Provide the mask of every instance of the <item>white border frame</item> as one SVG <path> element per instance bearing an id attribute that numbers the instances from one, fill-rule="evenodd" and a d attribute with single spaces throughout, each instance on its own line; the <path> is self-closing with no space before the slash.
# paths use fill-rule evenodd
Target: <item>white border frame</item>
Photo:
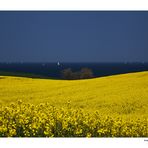
<path id="1" fill-rule="evenodd" d="M 32 11 L 66 11 L 99 11 L 131 11 L 136 10 L 144 11 L 148 11 L 148 1 L 146 0 L 0 0 L 0 11 L 25 11 L 23 10 Z M 111 147 L 115 148 L 116 147 L 120 148 L 123 147 L 123 148 L 128 147 L 134 147 L 132 148 L 140 147 L 144 148 L 148 147 L 148 138 L 89 138 L 91 139 L 85 138 L 0 138 L 0 146 L 3 148 L 11 147 L 18 148 L 34 147 L 36 148 L 45 147 L 45 148 L 50 146 L 55 148 L 58 147 L 68 148 L 75 147 L 73 148 L 80 147 L 85 147 L 83 148 L 91 147 L 95 148 L 99 146 L 106 147 Z"/>
<path id="2" fill-rule="evenodd" d="M 148 10 L 148 1 L 146 0 L 0 0 L 0 10 L 40 10 L 80 10 L 80 11 L 85 10 L 125 10 Z"/>

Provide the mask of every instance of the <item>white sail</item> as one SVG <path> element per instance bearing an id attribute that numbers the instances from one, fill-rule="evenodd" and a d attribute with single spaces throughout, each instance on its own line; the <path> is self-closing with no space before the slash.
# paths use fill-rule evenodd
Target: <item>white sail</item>
<path id="1" fill-rule="evenodd" d="M 57 65 L 60 66 L 60 64 L 61 63 L 57 62 Z"/>

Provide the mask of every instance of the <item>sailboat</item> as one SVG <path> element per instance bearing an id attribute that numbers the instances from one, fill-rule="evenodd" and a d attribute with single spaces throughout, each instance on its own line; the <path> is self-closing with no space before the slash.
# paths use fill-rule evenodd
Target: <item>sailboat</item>
<path id="1" fill-rule="evenodd" d="M 60 66 L 60 62 L 57 62 L 57 65 Z"/>

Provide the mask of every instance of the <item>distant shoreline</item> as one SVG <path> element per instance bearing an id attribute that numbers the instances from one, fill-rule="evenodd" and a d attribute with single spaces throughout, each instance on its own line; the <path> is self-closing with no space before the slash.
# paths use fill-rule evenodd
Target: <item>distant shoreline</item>
<path id="1" fill-rule="evenodd" d="M 64 62 L 60 61 L 62 62 L 58 61 L 56 62 L 0 62 L 0 64 L 57 64 L 59 62 L 62 64 L 148 64 L 148 60 L 147 62 L 145 61 L 129 62 L 131 61 L 119 62 Z"/>
<path id="2" fill-rule="evenodd" d="M 0 63 L 0 75 L 5 75 L 20 76 L 36 78 L 46 78 L 57 79 L 61 79 L 61 71 L 65 69 L 71 68 L 73 72 L 78 71 L 82 68 L 89 68 L 93 71 L 94 75 L 94 77 L 101 77 L 119 74 L 122 74 L 134 72 L 148 71 L 148 63 L 144 62 L 124 63 L 100 63 L 68 63 L 60 62 L 60 64 L 54 63 Z"/>

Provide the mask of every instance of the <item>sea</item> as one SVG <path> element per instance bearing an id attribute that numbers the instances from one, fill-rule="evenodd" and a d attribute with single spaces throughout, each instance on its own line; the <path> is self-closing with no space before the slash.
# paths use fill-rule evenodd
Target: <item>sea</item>
<path id="1" fill-rule="evenodd" d="M 12 72 L 17 74 L 18 73 L 24 73 L 38 75 L 45 77 L 60 79 L 61 77 L 61 71 L 63 71 L 65 69 L 71 68 L 71 69 L 73 72 L 81 70 L 81 68 L 90 68 L 92 71 L 94 75 L 94 77 L 100 77 L 113 75 L 120 74 L 135 72 L 148 71 L 148 63 L 143 62 L 139 62 L 129 63 L 128 62 L 124 63 L 63 63 L 58 62 L 56 63 L 0 63 L 0 72 Z"/>

